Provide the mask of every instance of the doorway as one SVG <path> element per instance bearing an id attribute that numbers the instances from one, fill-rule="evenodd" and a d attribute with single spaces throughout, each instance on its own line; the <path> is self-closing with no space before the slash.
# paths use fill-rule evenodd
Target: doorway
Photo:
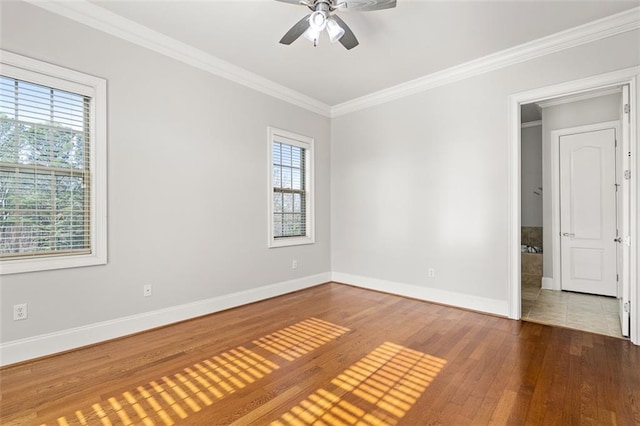
<path id="1" fill-rule="evenodd" d="M 635 100 L 636 80 L 640 72 L 638 67 L 581 80 L 517 94 L 510 97 L 510 151 L 511 193 L 509 210 L 510 214 L 510 298 L 509 302 L 510 318 L 519 319 L 530 313 L 531 304 L 523 301 L 522 296 L 527 296 L 527 290 L 521 288 L 521 274 L 522 270 L 521 255 L 521 199 L 529 195 L 523 193 L 520 187 L 521 179 L 521 148 L 520 131 L 521 105 L 559 99 L 568 96 L 582 96 L 595 90 L 617 90 L 625 85 L 630 89 L 629 105 Z M 623 252 L 620 273 L 628 288 L 628 300 L 626 306 L 623 301 L 609 298 L 609 304 L 596 303 L 611 315 L 616 307 L 615 315 L 624 319 L 623 311 L 627 308 L 626 313 L 631 323 L 630 336 L 633 343 L 638 344 L 639 337 L 637 312 L 629 309 L 629 300 L 638 301 L 637 264 L 637 244 L 631 236 L 637 233 L 637 213 L 635 207 L 637 196 L 637 184 L 633 181 L 622 182 L 626 185 L 626 200 L 621 204 L 628 214 L 626 227 L 620 235 L 620 239 L 626 239 L 626 244 L 618 244 Z M 625 171 L 633 174 L 633 169 L 637 167 L 634 160 L 638 148 L 635 136 L 636 117 L 628 113 L 622 117 L 627 120 L 627 135 L 623 142 L 627 144 L 623 149 L 625 154 L 620 175 Z M 545 229 L 545 233 L 549 236 L 545 239 L 544 250 L 550 249 L 546 256 L 560 256 L 559 247 L 554 247 L 553 239 L 550 234 L 551 229 Z M 540 292 L 551 290 L 562 280 L 542 281 Z M 583 294 L 569 293 L 566 299 L 577 299 Z M 586 273 L 589 265 L 583 258 L 582 265 L 587 265 Z M 560 275 L 544 273 L 552 278 Z M 619 287 L 615 292 L 620 295 Z M 549 189 L 549 184 L 542 186 Z M 557 233 L 558 240 L 562 233 Z M 554 270 L 559 266 L 553 264 Z M 551 191 L 547 191 L 549 198 Z M 625 129 L 620 132 L 624 135 Z"/>
<path id="2" fill-rule="evenodd" d="M 616 193 L 615 189 L 616 163 L 616 138 L 619 122 L 615 121 L 551 130 L 555 127 L 582 122 L 614 119 L 618 117 L 621 89 L 585 93 L 578 98 L 572 97 L 561 98 L 549 103 L 523 105 L 521 117 L 521 293 L 522 319 L 537 322 L 583 330 L 616 337 L 622 337 L 622 330 L 617 311 L 616 288 L 616 249 L 614 239 L 616 227 Z M 547 271 L 560 269 L 559 286 L 553 286 L 554 279 L 543 274 L 543 224 L 555 238 L 559 234 L 560 249 L 555 256 L 547 256 Z M 543 127 L 547 146 L 543 149 Z M 553 262 L 560 262 L 560 268 L 554 268 Z M 549 223 L 556 219 L 562 226 Z M 548 191 L 543 198 L 543 185 Z M 543 184 L 543 168 L 546 179 Z M 547 123 L 543 126 L 543 116 Z M 543 150 L 548 158 L 543 158 Z"/>

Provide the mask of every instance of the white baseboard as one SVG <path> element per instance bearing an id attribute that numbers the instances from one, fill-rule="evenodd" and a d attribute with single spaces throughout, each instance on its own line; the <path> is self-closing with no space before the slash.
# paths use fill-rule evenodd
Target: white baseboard
<path id="1" fill-rule="evenodd" d="M 553 290 L 555 289 L 554 286 L 553 278 L 549 277 L 542 277 L 541 282 L 541 288 L 544 289 L 549 290 Z"/>
<path id="2" fill-rule="evenodd" d="M 332 272 L 332 281 L 351 285 L 364 288 L 422 300 L 498 315 L 508 317 L 509 309 L 507 300 L 499 300 L 446 291 L 444 290 L 401 283 L 336 272 Z"/>
<path id="3" fill-rule="evenodd" d="M 0 344 L 0 367 L 93 344 L 162 326 L 258 301 L 329 282 L 331 278 L 331 273 L 327 272 L 230 294 L 190 303 L 89 325 L 13 341 Z"/>

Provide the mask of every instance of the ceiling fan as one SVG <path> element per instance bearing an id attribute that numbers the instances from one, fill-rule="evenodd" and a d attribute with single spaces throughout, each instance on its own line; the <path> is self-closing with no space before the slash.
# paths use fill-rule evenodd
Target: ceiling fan
<path id="1" fill-rule="evenodd" d="M 359 43 L 352 31 L 340 17 L 331 13 L 337 10 L 370 11 L 392 8 L 396 6 L 396 0 L 277 0 L 282 2 L 307 6 L 312 12 L 295 24 L 280 40 L 281 44 L 289 45 L 302 35 L 316 46 L 321 32 L 326 29 L 332 43 L 339 41 L 348 50 L 356 47 Z"/>

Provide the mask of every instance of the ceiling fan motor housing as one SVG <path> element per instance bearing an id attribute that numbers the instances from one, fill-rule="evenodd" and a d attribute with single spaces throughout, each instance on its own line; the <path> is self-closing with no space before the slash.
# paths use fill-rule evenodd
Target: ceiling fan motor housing
<path id="1" fill-rule="evenodd" d="M 317 11 L 322 11 L 327 12 L 332 10 L 336 8 L 335 7 L 332 2 L 333 1 L 327 0 L 316 0 L 309 6 L 312 10 Z"/>

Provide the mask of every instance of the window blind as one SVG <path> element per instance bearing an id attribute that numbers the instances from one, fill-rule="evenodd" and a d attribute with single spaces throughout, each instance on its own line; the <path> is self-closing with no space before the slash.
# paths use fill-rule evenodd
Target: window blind
<path id="1" fill-rule="evenodd" d="M 89 97 L 0 75 L 0 258 L 12 258 L 90 253 L 91 242 L 90 227 L 90 150 L 89 131 L 91 101 Z"/>
<path id="2" fill-rule="evenodd" d="M 279 142 L 274 142 L 272 155 L 273 161 L 273 216 L 274 238 L 282 238 L 306 236 L 306 202 L 305 173 L 305 149 L 301 147 Z"/>

